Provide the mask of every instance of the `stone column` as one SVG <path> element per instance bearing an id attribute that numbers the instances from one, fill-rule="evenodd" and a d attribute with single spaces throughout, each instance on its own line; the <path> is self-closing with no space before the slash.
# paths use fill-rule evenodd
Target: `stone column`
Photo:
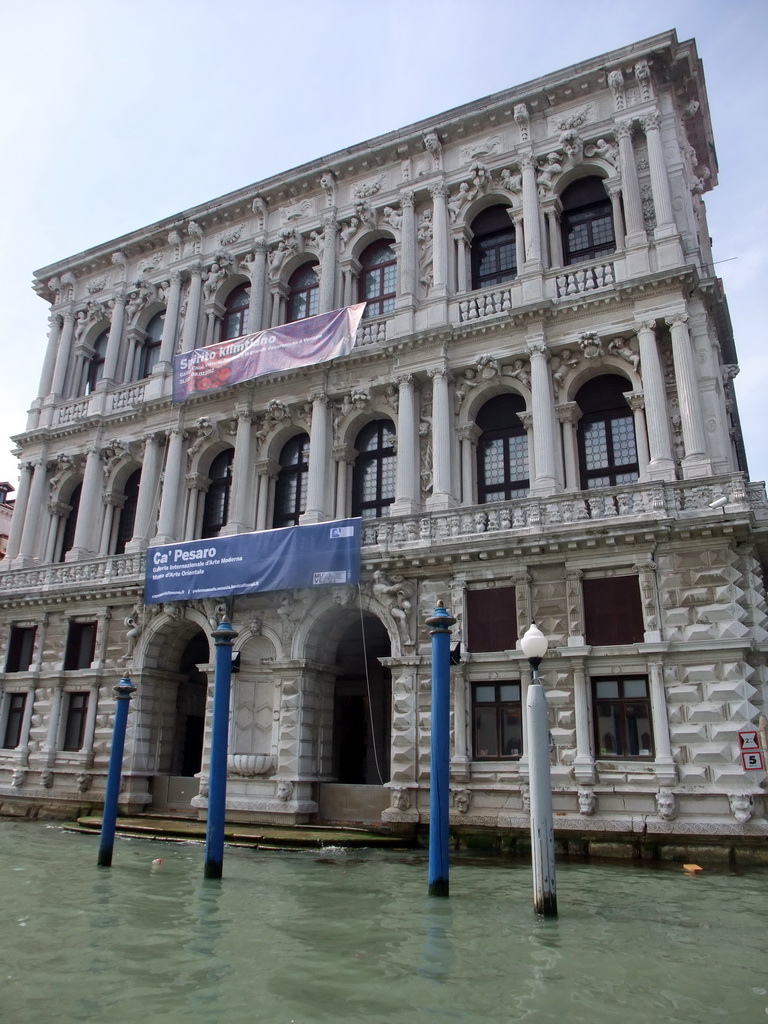
<path id="1" fill-rule="evenodd" d="M 559 215 L 557 209 L 551 207 L 546 211 L 551 259 L 550 265 L 552 269 L 560 269 L 563 265 L 563 258 L 562 235 Z"/>
<path id="2" fill-rule="evenodd" d="M 471 290 L 470 263 L 471 244 L 467 236 L 466 230 L 464 228 L 455 231 L 453 236 L 457 255 L 457 291 L 460 295 Z"/>
<path id="3" fill-rule="evenodd" d="M 457 434 L 461 448 L 461 461 L 462 483 L 461 504 L 466 505 L 474 504 L 477 499 L 476 495 L 477 467 L 476 448 L 481 432 L 475 423 L 464 425 L 458 429 Z"/>
<path id="4" fill-rule="evenodd" d="M 339 519 L 346 518 L 348 514 L 347 494 L 349 470 L 354 464 L 356 453 L 355 449 L 347 444 L 335 445 L 332 452 L 336 467 L 336 489 L 334 518 Z"/>
<path id="5" fill-rule="evenodd" d="M 115 520 L 115 509 L 123 509 L 125 502 L 125 496 L 110 492 L 102 495 L 103 508 L 102 515 L 101 536 L 98 549 L 99 556 L 106 556 L 110 554 L 110 544 L 112 536 L 113 525 Z"/>
<path id="6" fill-rule="evenodd" d="M 554 407 L 548 363 L 549 352 L 543 339 L 534 339 L 527 345 L 526 351 L 531 363 L 531 378 L 534 454 L 536 478 L 531 483 L 531 494 L 540 495 L 549 495 L 557 492 L 556 455 L 556 442 L 554 432 Z"/>
<path id="7" fill-rule="evenodd" d="M 556 411 L 562 427 L 562 439 L 564 458 L 565 482 L 565 489 L 569 491 L 575 491 L 580 489 L 576 427 L 582 414 L 576 402 L 567 402 L 556 405 Z"/>
<path id="8" fill-rule="evenodd" d="M 70 562 L 93 556 L 96 552 L 101 524 L 97 522 L 98 513 L 103 508 L 102 495 L 103 480 L 101 450 L 97 447 L 92 447 L 87 453 L 77 520 L 72 548 L 65 554 L 65 561 Z"/>
<path id="9" fill-rule="evenodd" d="M 337 267 L 337 240 L 339 227 L 334 210 L 327 210 L 323 216 L 323 246 L 321 256 L 319 292 L 319 313 L 329 312 L 335 308 L 335 302 Z"/>
<path id="10" fill-rule="evenodd" d="M 625 245 L 645 245 L 647 241 L 642 210 L 642 204 L 632 139 L 633 124 L 631 120 L 617 122 L 616 131 L 619 147 L 623 197 L 627 232 Z"/>
<path id="11" fill-rule="evenodd" d="M 280 469 L 279 464 L 270 459 L 264 459 L 256 463 L 255 467 L 257 475 L 257 502 L 256 531 L 264 531 L 267 527 L 267 517 L 270 506 L 270 490 L 274 484 Z"/>
<path id="12" fill-rule="evenodd" d="M 53 379 L 57 356 L 58 348 L 60 342 L 64 320 L 60 314 L 52 314 L 49 318 L 49 333 L 44 362 L 38 390 L 38 398 L 45 398 L 50 392 Z"/>
<path id="13" fill-rule="evenodd" d="M 20 477 L 9 534 L 5 559 L 0 562 L 0 569 L 6 569 L 10 568 L 12 560 L 16 558 L 19 552 L 29 502 L 30 490 L 35 464 L 31 462 L 21 462 L 20 467 Z"/>
<path id="14" fill-rule="evenodd" d="M 30 748 L 30 737 L 31 721 L 35 703 L 36 690 L 33 685 L 27 693 L 22 719 L 20 734 L 20 763 L 25 766 L 29 766 Z M 46 613 L 37 643 L 38 653 L 32 670 L 40 672 L 40 663 L 39 658 L 42 653 L 42 645 L 44 641 L 46 630 L 47 617 Z"/>
<path id="15" fill-rule="evenodd" d="M 49 518 L 44 558 L 46 563 L 51 563 L 56 559 L 57 545 L 61 535 L 61 520 L 66 518 L 70 511 L 71 506 L 59 501 L 50 501 L 47 506 Z"/>
<path id="16" fill-rule="evenodd" d="M 675 480 L 675 469 L 670 432 L 664 376 L 658 349 L 655 331 L 655 321 L 644 321 L 635 326 L 639 343 L 649 449 L 649 461 L 647 475 L 650 480 Z"/>
<path id="17" fill-rule="evenodd" d="M 98 681 L 92 681 L 88 691 L 88 704 L 86 714 L 86 719 L 81 750 L 85 753 L 85 767 L 89 768 L 93 766 L 95 756 L 94 751 L 95 730 L 98 705 L 99 687 Z M 100 635 L 106 632 L 107 626 L 106 622 L 99 622 Z"/>
<path id="18" fill-rule="evenodd" d="M 451 759 L 452 775 L 454 769 L 460 775 L 465 775 L 471 760 L 470 753 L 472 748 L 469 734 L 471 730 L 470 716 L 469 711 L 470 703 L 468 691 L 469 685 L 466 676 L 465 662 L 451 673 L 452 681 L 452 697 L 454 724 L 454 744 Z"/>
<path id="19" fill-rule="evenodd" d="M 563 574 L 566 590 L 566 605 L 568 625 L 568 634 L 567 643 L 569 647 L 584 647 L 584 618 L 582 585 L 583 571 L 579 569 L 566 569 Z"/>
<path id="20" fill-rule="evenodd" d="M 189 540 L 196 539 L 198 530 L 197 526 L 200 501 L 207 493 L 211 482 L 209 477 L 198 473 L 187 473 L 185 479 L 187 494 L 187 501 L 186 514 L 183 533 L 183 540 Z"/>
<path id="21" fill-rule="evenodd" d="M 682 462 L 683 474 L 685 479 L 712 475 L 711 461 L 707 453 L 699 384 L 697 377 L 693 347 L 687 324 L 688 314 L 676 314 L 664 319 L 671 332 L 673 357 L 677 386 L 677 392 L 685 452 Z"/>
<path id="22" fill-rule="evenodd" d="M 525 236 L 523 219 L 521 211 L 515 211 L 512 217 L 515 228 L 516 258 L 518 275 L 521 273 L 525 262 Z"/>
<path id="23" fill-rule="evenodd" d="M 433 297 L 442 297 L 447 294 L 448 276 L 448 242 L 449 238 L 447 202 L 449 191 L 443 183 L 432 186 L 429 190 L 433 201 L 433 286 L 430 292 Z"/>
<path id="24" fill-rule="evenodd" d="M 280 282 L 275 282 L 270 285 L 271 309 L 271 318 L 270 323 L 272 327 L 277 327 L 285 322 L 285 308 L 287 300 L 287 289 L 285 285 Z"/>
<path id="25" fill-rule="evenodd" d="M 595 782 L 595 769 L 589 725 L 589 709 L 590 705 L 589 686 L 586 675 L 584 661 L 580 659 L 574 660 L 572 672 L 573 677 L 575 722 L 576 732 L 576 754 L 574 760 L 574 775 L 578 784 L 590 784 Z"/>
<path id="26" fill-rule="evenodd" d="M 666 695 L 663 674 L 663 662 L 660 657 L 648 660 L 651 713 L 653 727 L 655 752 L 654 767 L 657 778 L 661 783 L 674 784 L 677 780 L 677 767 L 672 755 Z"/>
<path id="27" fill-rule="evenodd" d="M 154 527 L 160 483 L 161 451 L 162 435 L 152 433 L 145 436 L 143 458 L 133 535 L 131 539 L 126 545 L 126 554 L 145 550 Z"/>
<path id="28" fill-rule="evenodd" d="M 644 409 L 644 394 L 640 392 L 625 392 L 625 398 L 633 413 L 636 448 L 640 481 L 647 479 L 647 472 L 649 461 L 649 450 Z"/>
<path id="29" fill-rule="evenodd" d="M 611 203 L 616 247 L 617 251 L 624 248 L 626 233 L 624 218 L 621 201 L 621 186 L 617 184 L 612 184 L 606 188 Z"/>
<path id="30" fill-rule="evenodd" d="M 62 396 L 69 364 L 75 325 L 75 317 L 73 311 L 68 311 L 63 314 L 63 324 L 61 336 L 59 341 L 51 389 L 51 393 L 57 396 Z"/>
<path id="31" fill-rule="evenodd" d="M 391 510 L 393 514 L 411 514 L 420 508 L 419 447 L 418 420 L 412 374 L 403 374 L 397 378 L 398 388 L 396 485 L 395 483 L 396 498 Z"/>
<path id="32" fill-rule="evenodd" d="M 518 417 L 526 432 L 528 461 L 528 476 L 529 482 L 536 478 L 536 468 L 534 447 L 533 434 L 533 417 L 532 413 L 527 411 L 518 413 Z"/>
<path id="33" fill-rule="evenodd" d="M 542 248 L 541 244 L 540 221 L 535 163 L 532 153 L 528 152 L 521 155 L 520 164 L 522 175 L 522 195 L 525 238 L 525 263 L 534 265 L 530 269 L 535 269 L 541 262 Z M 518 267 L 519 274 L 523 268 Z"/>
<path id="34" fill-rule="evenodd" d="M 56 754 L 56 744 L 61 716 L 63 697 L 63 688 L 64 684 L 61 679 L 50 688 L 50 698 L 48 724 L 46 739 L 41 752 L 44 756 L 44 764 L 50 768 L 55 762 Z M 67 625 L 71 621 L 67 619 Z"/>
<path id="35" fill-rule="evenodd" d="M 252 508 L 251 468 L 252 412 L 246 405 L 236 405 L 235 410 L 237 421 L 237 430 L 233 462 L 231 490 L 228 522 L 221 531 L 221 535 L 229 535 L 247 532 L 253 528 L 253 513 L 248 510 Z"/>
<path id="36" fill-rule="evenodd" d="M 187 434 L 181 427 L 175 427 L 167 431 L 168 442 L 166 462 L 158 523 L 156 536 L 152 540 L 152 545 L 171 543 L 176 539 L 176 527 L 182 471 L 184 462 L 184 447 Z"/>
<path id="37" fill-rule="evenodd" d="M 651 184 L 656 220 L 655 237 L 664 237 L 676 231 L 670 188 L 660 131 L 661 115 L 657 112 L 641 118 L 640 122 L 646 136 Z"/>
<path id="38" fill-rule="evenodd" d="M 105 358 L 103 382 L 98 382 L 103 388 L 116 381 L 125 319 L 125 309 L 127 298 L 125 291 L 119 291 L 111 302 L 112 313 Z"/>
<path id="39" fill-rule="evenodd" d="M 163 364 L 163 368 L 166 372 L 170 369 L 175 352 L 180 304 L 182 279 L 180 271 L 176 270 L 171 273 L 166 299 L 166 310 L 159 356 L 159 363 Z"/>
<path id="40" fill-rule="evenodd" d="M 444 366 L 435 368 L 429 371 L 433 386 L 432 453 L 432 466 L 433 478 L 432 493 L 427 500 L 427 507 L 433 510 L 448 508 L 455 505 L 451 476 L 451 443 L 453 435 L 453 427 L 449 397 L 448 371 Z"/>
<path id="41" fill-rule="evenodd" d="M 25 509 L 23 513 L 22 528 L 17 567 L 23 567 L 24 563 L 39 558 L 39 545 L 43 516 L 47 508 L 46 495 L 48 467 L 45 457 L 34 461 L 32 478 Z M 21 510 L 14 510 L 14 520 Z M 8 552 L 5 559 L 12 556 Z"/>
<path id="42" fill-rule="evenodd" d="M 328 399 L 324 392 L 316 392 L 309 396 L 312 403 L 312 420 L 311 425 L 307 493 L 307 509 L 301 517 L 301 523 L 317 523 L 330 519 L 326 506 L 327 483 L 327 467 L 329 462 L 330 430 Z"/>
<path id="43" fill-rule="evenodd" d="M 249 300 L 248 325 L 248 333 L 254 333 L 261 331 L 263 326 L 264 306 L 266 283 L 268 246 L 263 240 L 253 244 L 253 257 L 250 264 L 251 288 Z"/>
<path id="44" fill-rule="evenodd" d="M 402 212 L 399 267 L 400 277 L 400 283 L 398 300 L 407 304 L 412 304 L 416 291 L 416 245 L 415 200 L 414 192 L 410 190 L 402 191 L 400 198 Z"/>
<path id="45" fill-rule="evenodd" d="M 181 351 L 185 353 L 196 349 L 198 325 L 200 314 L 202 294 L 202 282 L 203 268 L 201 263 L 197 263 L 190 268 L 190 285 L 187 297 L 187 308 L 183 327 Z"/>
<path id="46" fill-rule="evenodd" d="M 662 642 L 660 605 L 657 580 L 656 576 L 657 564 L 651 560 L 636 563 L 633 567 L 637 572 L 642 604 L 644 627 L 644 643 L 649 644 Z"/>

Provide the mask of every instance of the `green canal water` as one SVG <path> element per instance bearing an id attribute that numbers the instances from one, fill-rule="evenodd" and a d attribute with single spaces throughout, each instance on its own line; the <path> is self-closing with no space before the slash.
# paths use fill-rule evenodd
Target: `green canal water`
<path id="1" fill-rule="evenodd" d="M 420 853 L 328 849 L 285 854 L 226 848 L 223 881 L 203 880 L 203 847 L 117 838 L 112 869 L 96 868 L 98 838 L 68 833 L 53 825 L 0 820 L 0 1020 L 5 1024 L 251 1024 L 489 1024 L 523 1021 L 529 1024 L 740 1024 L 768 1020 L 768 870 L 711 869 L 691 878 L 675 865 L 661 868 L 567 864 L 558 865 L 558 920 L 534 917 L 529 865 L 458 858 L 452 865 L 450 899 L 427 898 L 427 858 Z"/>

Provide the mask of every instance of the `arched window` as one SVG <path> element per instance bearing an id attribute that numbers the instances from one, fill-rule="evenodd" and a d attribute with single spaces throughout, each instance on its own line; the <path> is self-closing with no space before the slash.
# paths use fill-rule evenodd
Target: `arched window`
<path id="1" fill-rule="evenodd" d="M 593 176 L 579 179 L 566 188 L 561 196 L 562 208 L 561 222 L 563 239 L 564 260 L 566 264 L 576 264 L 615 252 L 615 238 L 610 201 L 600 178 Z"/>
<path id="2" fill-rule="evenodd" d="M 211 481 L 205 499 L 201 537 L 206 538 L 218 536 L 221 530 L 226 524 L 228 519 L 234 449 L 229 448 L 217 455 L 212 462 L 208 474 Z"/>
<path id="3" fill-rule="evenodd" d="M 374 317 L 395 311 L 397 265 L 395 253 L 388 240 L 380 240 L 369 246 L 361 255 L 361 270 L 359 282 L 359 301 L 366 301 L 365 318 Z"/>
<path id="4" fill-rule="evenodd" d="M 146 336 L 141 347 L 140 359 L 138 370 L 138 379 L 146 378 L 152 373 L 159 359 L 165 319 L 165 312 L 160 312 L 151 319 L 147 327 Z"/>
<path id="5" fill-rule="evenodd" d="M 124 488 L 125 501 L 120 512 L 115 549 L 115 554 L 121 554 L 125 552 L 127 543 L 131 540 L 134 531 L 141 475 L 141 469 L 137 469 L 128 479 Z"/>
<path id="6" fill-rule="evenodd" d="M 96 386 L 103 377 L 106 353 L 109 334 L 109 330 L 104 330 L 97 338 L 93 345 L 93 354 L 88 363 L 85 384 L 85 394 L 89 395 L 95 390 Z"/>
<path id="7" fill-rule="evenodd" d="M 248 313 L 251 287 L 247 284 L 242 284 L 234 289 L 229 295 L 225 303 L 225 310 L 223 318 L 221 340 L 230 340 L 247 334 L 248 328 Z"/>
<path id="8" fill-rule="evenodd" d="M 70 507 L 70 511 L 68 516 L 64 523 L 62 538 L 61 549 L 59 553 L 59 561 L 63 562 L 68 551 L 73 547 L 81 496 L 82 484 L 78 484 L 72 492 L 69 498 L 68 503 Z"/>
<path id="9" fill-rule="evenodd" d="M 395 481 L 396 465 L 394 447 L 395 434 L 391 420 L 378 420 L 368 424 L 358 435 L 355 444 L 358 454 L 354 464 L 353 477 L 352 517 L 360 516 L 364 518 L 378 518 L 386 515 L 386 509 L 395 500 Z"/>
<path id="10" fill-rule="evenodd" d="M 276 481 L 275 502 L 273 521 L 273 528 L 299 525 L 299 518 L 306 508 L 309 451 L 310 447 L 310 437 L 304 433 L 291 438 L 284 446 L 280 454 L 280 470 Z"/>
<path id="11" fill-rule="evenodd" d="M 317 314 L 319 310 L 319 279 L 316 268 L 317 263 L 306 263 L 294 272 L 289 281 L 288 322 L 297 321 Z"/>
<path id="12" fill-rule="evenodd" d="M 630 483 L 638 480 L 639 470 L 633 416 L 623 393 L 632 389 L 629 381 L 619 375 L 603 375 L 591 380 L 580 389 L 575 398 L 582 414 L 578 429 L 581 487 L 586 489 Z"/>
<path id="13" fill-rule="evenodd" d="M 509 208 L 501 205 L 496 205 L 483 210 L 472 222 L 473 239 L 471 252 L 472 278 L 472 288 L 477 289 L 500 284 L 514 279 L 517 275 L 516 232 L 509 216 Z"/>
<path id="14" fill-rule="evenodd" d="M 478 473 L 478 503 L 484 503 L 524 497 L 529 489 L 528 438 L 518 414 L 525 410 L 525 402 L 519 394 L 507 393 L 492 398 L 480 409 L 475 422 L 482 432 L 477 445 Z"/>

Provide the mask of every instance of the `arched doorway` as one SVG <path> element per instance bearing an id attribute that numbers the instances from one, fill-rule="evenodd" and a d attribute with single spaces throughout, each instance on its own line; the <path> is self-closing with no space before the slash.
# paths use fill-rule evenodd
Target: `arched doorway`
<path id="1" fill-rule="evenodd" d="M 147 731 L 147 768 L 151 779 L 152 809 L 190 812 L 192 799 L 198 795 L 203 749 L 208 683 L 207 670 L 210 666 L 211 652 L 209 638 L 203 628 L 194 621 L 175 618 L 167 621 L 150 637 L 141 671 L 141 727 Z"/>
<path id="2" fill-rule="evenodd" d="M 353 621 L 344 631 L 338 642 L 336 663 L 339 669 L 334 689 L 333 772 L 339 783 L 355 785 L 382 785 L 390 780 L 391 678 L 390 670 L 381 665 L 378 659 L 390 656 L 390 643 L 386 630 L 377 618 L 367 615 L 360 621 Z"/>
<path id="3" fill-rule="evenodd" d="M 176 717 L 171 768 L 171 775 L 189 778 L 200 772 L 202 762 L 207 688 L 207 675 L 197 666 L 207 664 L 209 657 L 209 646 L 207 637 L 199 630 L 186 645 L 179 664 L 179 672 L 182 677 L 178 685 L 176 697 Z"/>
<path id="4" fill-rule="evenodd" d="M 328 638 L 327 653 L 335 664 L 335 676 L 332 686 L 332 728 L 331 755 L 325 766 L 325 779 L 319 787 L 319 818 L 326 820 L 366 822 L 380 820 L 382 811 L 389 805 L 389 790 L 384 788 L 390 777 L 390 766 L 392 685 L 390 668 L 380 663 L 391 656 L 391 645 L 387 630 L 378 618 L 369 614 L 355 614 L 339 624 L 336 639 Z"/>

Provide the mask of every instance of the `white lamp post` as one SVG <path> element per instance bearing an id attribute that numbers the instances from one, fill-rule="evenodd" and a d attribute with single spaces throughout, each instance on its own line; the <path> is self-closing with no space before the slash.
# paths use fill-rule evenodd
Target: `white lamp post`
<path id="1" fill-rule="evenodd" d="M 555 864 L 547 699 L 538 676 L 539 665 L 548 650 L 548 640 L 533 622 L 521 639 L 521 647 L 531 666 L 533 675 L 526 700 L 528 752 L 530 788 L 530 811 L 532 858 L 535 912 L 544 916 L 557 916 Z"/>

